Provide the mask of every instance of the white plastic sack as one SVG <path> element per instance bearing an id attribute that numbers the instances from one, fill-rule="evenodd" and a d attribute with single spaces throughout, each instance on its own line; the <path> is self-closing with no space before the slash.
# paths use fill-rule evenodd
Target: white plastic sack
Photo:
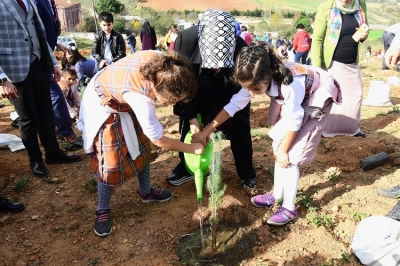
<path id="1" fill-rule="evenodd" d="M 391 218 L 382 216 L 371 216 L 361 221 L 358 225 L 355 232 L 352 243 L 352 248 L 355 254 L 364 265 L 373 266 L 395 266 L 400 265 L 400 222 Z"/>
<path id="2" fill-rule="evenodd" d="M 22 140 L 18 137 L 14 135 L 10 134 L 0 134 L 0 148 L 4 148 L 7 147 L 13 152 L 25 149 L 24 144 L 23 146 Z"/>
<path id="3" fill-rule="evenodd" d="M 395 75 L 388 77 L 388 82 L 386 82 L 390 85 L 396 85 L 400 84 L 400 78 L 399 78 Z"/>
<path id="4" fill-rule="evenodd" d="M 384 81 L 375 80 L 371 82 L 371 84 L 367 97 L 363 103 L 364 105 L 373 106 L 391 106 L 393 105 L 390 100 L 390 93 L 391 93 L 389 84 L 382 82 Z"/>

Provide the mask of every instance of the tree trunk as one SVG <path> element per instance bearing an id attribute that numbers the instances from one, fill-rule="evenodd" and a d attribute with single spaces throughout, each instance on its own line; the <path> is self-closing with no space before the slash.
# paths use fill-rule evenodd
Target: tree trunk
<path id="1" fill-rule="evenodd" d="M 217 234 L 218 224 L 212 224 L 211 227 L 212 239 L 211 244 L 212 248 L 212 252 L 216 252 L 216 240 Z"/>

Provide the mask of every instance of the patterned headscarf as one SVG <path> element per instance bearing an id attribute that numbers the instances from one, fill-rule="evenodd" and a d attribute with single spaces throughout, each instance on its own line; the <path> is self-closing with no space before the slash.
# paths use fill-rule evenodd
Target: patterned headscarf
<path id="1" fill-rule="evenodd" d="M 342 24 L 341 10 L 336 6 L 333 6 L 333 7 L 330 13 L 329 35 L 328 39 L 336 46 L 340 35 Z M 353 8 L 356 7 L 355 11 L 354 11 L 350 13 L 354 13 L 354 16 L 359 24 L 360 25 L 364 24 L 365 22 L 365 15 L 360 5 L 358 0 L 355 0 L 350 4 L 351 6 L 354 1 L 355 5 Z"/>
<path id="2" fill-rule="evenodd" d="M 211 69 L 226 68 L 230 68 L 234 67 L 234 54 L 236 43 L 236 35 L 235 20 L 230 14 L 223 10 L 214 9 L 210 9 L 205 12 L 198 25 L 198 31 L 199 47 L 202 60 L 201 67 Z"/>

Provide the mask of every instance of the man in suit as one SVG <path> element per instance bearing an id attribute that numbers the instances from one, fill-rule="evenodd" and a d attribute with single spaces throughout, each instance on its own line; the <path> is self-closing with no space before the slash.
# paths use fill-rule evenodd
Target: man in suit
<path id="1" fill-rule="evenodd" d="M 0 92 L 2 96 L 7 98 L 13 102 L 20 119 L 19 125 L 21 137 L 29 156 L 31 169 L 34 174 L 41 177 L 48 176 L 49 172 L 44 164 L 37 136 L 38 134 L 45 151 L 46 164 L 74 162 L 80 160 L 80 155 L 68 155 L 60 149 L 54 131 L 53 113 L 50 96 L 50 87 L 48 74 L 54 74 L 54 80 L 59 80 L 61 75 L 60 69 L 51 49 L 47 43 L 45 29 L 33 0 L 1 0 L 0 5 L 1 18 L 0 31 L 1 46 L 0 51 Z M 19 36 L 16 42 L 15 36 Z"/>
<path id="2" fill-rule="evenodd" d="M 78 140 L 72 128 L 72 120 L 70 117 L 64 96 L 57 82 L 50 80 L 50 91 L 54 115 L 54 123 L 57 128 L 57 132 L 61 140 L 67 141 L 71 143 L 75 143 Z M 57 39 L 60 27 L 57 10 L 55 5 L 54 0 L 33 0 L 36 4 L 39 15 L 42 21 L 45 28 L 46 33 L 47 41 L 52 50 L 57 45 L 64 53 L 69 52 L 67 47 L 57 43 Z M 83 143 L 78 143 L 81 148 Z"/>

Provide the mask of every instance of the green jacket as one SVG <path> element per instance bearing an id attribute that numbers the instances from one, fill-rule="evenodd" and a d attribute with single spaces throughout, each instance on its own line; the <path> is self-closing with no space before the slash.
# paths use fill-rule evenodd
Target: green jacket
<path id="1" fill-rule="evenodd" d="M 329 27 L 330 19 L 329 17 L 332 9 L 335 3 L 335 0 L 330 0 L 319 5 L 316 15 L 315 19 L 314 28 L 312 39 L 311 54 L 311 61 L 313 66 L 325 68 L 329 68 L 332 60 L 333 54 L 335 50 L 336 46 L 329 40 Z M 360 6 L 364 13 L 365 19 L 365 23 L 368 25 L 366 6 L 365 0 L 359 0 Z M 358 55 L 357 57 L 357 64 L 358 62 Z"/>

